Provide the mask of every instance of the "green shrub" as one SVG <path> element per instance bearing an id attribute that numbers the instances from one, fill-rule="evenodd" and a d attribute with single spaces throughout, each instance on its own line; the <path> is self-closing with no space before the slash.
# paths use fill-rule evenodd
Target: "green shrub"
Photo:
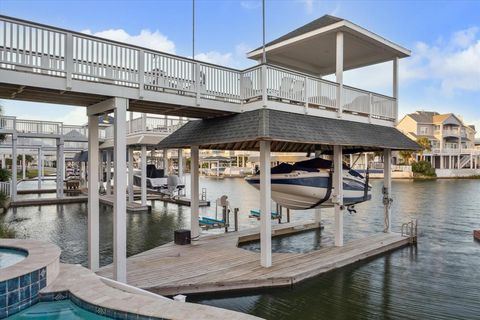
<path id="1" fill-rule="evenodd" d="M 0 208 L 4 208 L 6 207 L 6 203 L 8 199 L 7 195 L 4 192 L 0 191 Z"/>
<path id="2" fill-rule="evenodd" d="M 432 168 L 431 163 L 427 161 L 420 161 L 412 163 L 412 172 L 415 173 L 427 176 L 436 176 L 435 169 L 436 168 Z"/>
<path id="3" fill-rule="evenodd" d="M 10 227 L 10 225 L 6 223 L 0 222 L 0 238 L 15 238 L 16 234 L 15 230 L 14 229 Z"/>
<path id="4" fill-rule="evenodd" d="M 9 180 L 11 175 L 10 176 L 10 172 L 8 170 L 1 168 L 0 169 L 0 181 L 5 182 Z"/>

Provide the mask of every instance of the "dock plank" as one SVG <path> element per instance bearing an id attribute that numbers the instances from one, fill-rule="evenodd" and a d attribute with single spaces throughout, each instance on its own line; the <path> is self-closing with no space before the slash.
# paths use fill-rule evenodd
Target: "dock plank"
<path id="1" fill-rule="evenodd" d="M 260 253 L 239 248 L 238 243 L 244 241 L 252 241 L 259 238 L 259 228 L 230 233 L 204 236 L 190 245 L 181 246 L 169 243 L 128 258 L 127 263 L 127 279 L 129 284 L 154 292 L 165 295 L 184 294 L 227 290 L 250 289 L 266 287 L 288 286 L 328 271 L 408 244 L 408 238 L 395 233 L 380 233 L 346 243 L 343 247 L 330 246 L 304 253 L 274 253 L 272 257 L 273 261 L 273 266 L 269 268 L 260 267 Z M 293 234 L 301 231 L 314 229 L 319 227 L 318 223 L 308 221 L 273 225 L 272 234 L 277 235 Z M 107 277 L 112 277 L 112 265 L 100 269 L 97 274 Z"/>

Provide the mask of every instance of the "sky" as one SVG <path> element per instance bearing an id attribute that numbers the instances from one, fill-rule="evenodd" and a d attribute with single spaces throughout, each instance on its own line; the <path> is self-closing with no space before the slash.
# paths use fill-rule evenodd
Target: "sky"
<path id="1" fill-rule="evenodd" d="M 411 57 L 400 60 L 399 76 L 400 80 L 399 105 L 400 116 L 418 110 L 429 110 L 442 113 L 451 112 L 461 115 L 468 124 L 475 124 L 480 135 L 480 1 L 327 1 L 305 0 L 266 0 L 266 32 L 267 42 L 326 14 L 342 17 L 413 51 Z M 44 1 L 0 0 L 0 13 L 6 15 L 117 40 L 184 56 L 192 57 L 192 0 L 109 1 Z M 254 65 L 244 54 L 262 44 L 262 15 L 261 0 L 196 0 L 195 55 L 197 59 L 241 69 Z M 38 104 L 9 100 L 1 100 L 5 114 L 23 118 L 62 121 L 73 124 L 86 123 L 85 108 L 45 104 L 41 109 Z M 392 63 L 385 63 L 346 72 L 344 76 L 345 83 L 359 88 L 390 95 L 392 91 Z"/>

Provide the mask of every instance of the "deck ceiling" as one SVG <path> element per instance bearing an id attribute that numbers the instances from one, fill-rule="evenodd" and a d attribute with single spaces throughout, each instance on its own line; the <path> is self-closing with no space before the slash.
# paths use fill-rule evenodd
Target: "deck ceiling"
<path id="1" fill-rule="evenodd" d="M 0 83 L 0 99 L 9 99 L 45 103 L 60 104 L 64 105 L 81 106 L 85 107 L 112 98 L 109 96 L 62 90 L 49 89 L 11 84 L 4 83 Z M 229 112 L 217 110 L 187 106 L 130 99 L 128 111 L 136 112 L 177 116 L 192 118 L 208 118 L 230 114 Z"/>
<path id="2" fill-rule="evenodd" d="M 200 149 L 229 150 L 240 150 L 259 151 L 259 141 L 271 141 L 271 152 L 310 152 L 319 151 L 330 153 L 334 145 L 342 145 L 345 153 L 355 153 L 367 151 L 378 151 L 383 149 L 402 150 L 419 150 L 420 146 L 395 128 L 384 126 L 337 119 L 332 119 L 268 109 L 261 109 L 237 114 L 210 119 L 191 121 L 167 137 L 159 143 L 158 148 L 187 148 L 198 145 Z"/>
<path id="3" fill-rule="evenodd" d="M 325 75 L 335 73 L 336 63 L 336 33 L 340 31 L 344 32 L 344 70 L 352 69 L 389 61 L 395 58 L 402 58 L 410 55 L 410 51 L 371 32 L 348 21 L 334 17 L 325 16 L 271 42 L 266 45 L 267 62 L 316 75 Z M 260 61 L 262 57 L 262 47 L 247 54 L 249 58 Z"/>

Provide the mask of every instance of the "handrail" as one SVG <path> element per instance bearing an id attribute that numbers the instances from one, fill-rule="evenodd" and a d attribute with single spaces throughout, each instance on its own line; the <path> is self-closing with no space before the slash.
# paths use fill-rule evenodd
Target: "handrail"
<path id="1" fill-rule="evenodd" d="M 408 237 L 409 239 L 409 243 L 413 244 L 417 242 L 418 228 L 418 221 L 417 219 L 413 219 L 410 221 L 402 224 L 401 229 L 401 236 L 404 237 Z"/>

